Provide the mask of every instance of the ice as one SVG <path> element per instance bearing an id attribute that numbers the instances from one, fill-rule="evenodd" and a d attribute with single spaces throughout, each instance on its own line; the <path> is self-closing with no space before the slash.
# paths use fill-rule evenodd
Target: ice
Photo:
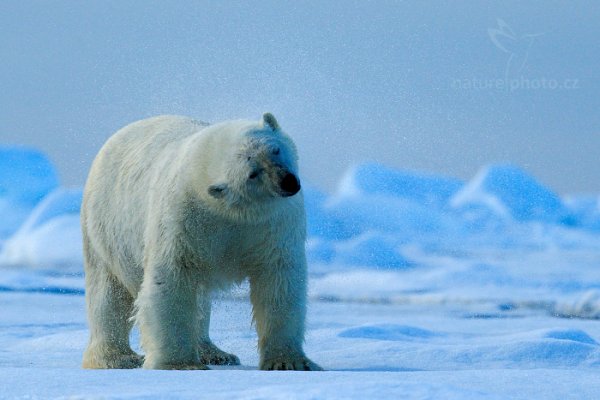
<path id="1" fill-rule="evenodd" d="M 329 196 L 310 187 L 305 193 L 308 221 L 309 238 L 307 252 L 310 261 L 320 266 L 329 265 L 333 269 L 341 264 L 382 269 L 404 267 L 413 264 L 410 255 L 403 254 L 402 248 L 408 246 L 418 247 L 429 252 L 470 252 L 478 248 L 518 249 L 541 249 L 555 246 L 566 247 L 597 243 L 592 233 L 600 228 L 600 214 L 597 197 L 562 199 L 518 167 L 510 165 L 491 165 L 482 169 L 471 182 L 464 184 L 456 179 L 403 171 L 395 171 L 381 165 L 369 163 L 351 168 L 345 175 L 336 191 Z"/>
<path id="2" fill-rule="evenodd" d="M 583 196 L 568 196 L 564 199 L 564 203 L 574 217 L 577 225 L 583 228 L 595 231 L 600 231 L 600 197 L 597 195 L 591 195 Z"/>
<path id="3" fill-rule="evenodd" d="M 368 163 L 351 168 L 343 177 L 336 193 L 326 200 L 324 209 L 343 226 L 345 235 L 353 236 L 371 230 L 394 233 L 406 237 L 417 234 L 441 231 L 449 228 L 453 221 L 442 211 L 450 196 L 458 190 L 462 184 L 459 180 L 431 175 L 394 170 L 375 163 Z"/>
<path id="4" fill-rule="evenodd" d="M 421 339 L 425 340 L 432 337 L 439 336 L 443 336 L 443 333 L 435 332 L 417 327 L 388 324 L 383 324 L 381 325 L 370 325 L 352 328 L 343 331 L 339 333 L 339 337 L 352 338 L 360 338 L 382 340 L 417 340 Z"/>
<path id="5" fill-rule="evenodd" d="M 44 154 L 34 149 L 23 147 L 8 147 L 2 146 L 0 149 L 0 194 L 3 198 L 7 198 L 18 203 L 33 206 L 58 185 L 58 178 L 54 167 Z"/>
<path id="6" fill-rule="evenodd" d="M 215 371 L 81 371 L 81 356 L 87 340 L 79 215 L 82 189 L 56 188 L 56 183 L 28 204 L 27 214 L 14 234 L 7 239 L 0 253 L 0 308 L 3 314 L 0 323 L 0 397 L 196 398 L 198 393 L 216 398 L 557 398 L 593 398 L 600 389 L 597 378 L 600 361 L 600 231 L 598 195 L 560 197 L 518 168 L 510 165 L 488 166 L 466 185 L 456 179 L 402 171 L 371 163 L 352 167 L 333 193 L 325 193 L 302 181 L 307 214 L 309 281 L 306 351 L 327 372 L 270 374 L 257 371 L 258 359 L 248 283 L 214 298 L 211 335 L 216 344 L 240 356 L 241 367 L 215 367 Z M 133 348 L 141 352 L 136 329 L 131 337 Z M 17 191 L 19 200 L 32 198 L 30 190 Z"/>
<path id="7" fill-rule="evenodd" d="M 461 188 L 463 182 L 457 179 L 412 171 L 404 171 L 392 169 L 376 163 L 365 163 L 350 169 L 342 179 L 337 195 L 351 197 L 359 195 L 381 195 L 389 197 L 399 197 L 413 200 L 431 207 L 438 206 L 444 206 L 449 198 Z"/>
<path id="8" fill-rule="evenodd" d="M 331 240 L 326 240 L 316 237 L 312 237 L 307 240 L 306 247 L 307 257 L 311 263 L 330 263 L 335 256 L 335 251 L 334 244 Z"/>
<path id="9" fill-rule="evenodd" d="M 509 164 L 500 164 L 485 167 L 466 185 L 452 197 L 450 203 L 453 207 L 461 209 L 483 209 L 498 217 L 512 219 L 519 221 L 564 222 L 568 220 L 568 213 L 557 195 L 542 185 L 520 168 Z"/>
<path id="10" fill-rule="evenodd" d="M 397 171 L 375 163 L 369 163 L 352 167 L 342 179 L 335 193 L 329 196 L 310 188 L 305 192 L 308 223 L 309 242 L 308 251 L 309 259 L 315 262 L 379 268 L 401 268 L 410 265 L 410 261 L 403 257 L 399 248 L 402 244 L 420 237 L 434 235 L 446 236 L 461 228 L 455 216 L 445 210 L 447 201 L 461 186 L 462 182 L 456 179 L 411 172 Z"/>
<path id="11" fill-rule="evenodd" d="M 58 178 L 55 168 L 44 154 L 34 149 L 16 146 L 12 147 L 0 146 L 0 241 L 16 231 L 35 205 L 48 193 L 58 186 Z"/>
<path id="12" fill-rule="evenodd" d="M 82 196 L 82 190 L 78 188 L 58 188 L 44 198 L 33 211 L 29 217 L 25 222 L 20 230 L 29 232 L 36 229 L 45 224 L 52 219 L 64 215 L 78 215 L 80 211 Z"/>
<path id="13" fill-rule="evenodd" d="M 406 239 L 417 234 L 424 234 L 442 231 L 453 228 L 452 218 L 438 209 L 428 207 L 414 200 L 401 197 L 388 197 L 379 195 L 349 196 L 333 196 L 326 204 L 326 211 L 338 221 L 343 228 L 344 236 L 354 236 L 369 230 L 394 233 L 397 237 Z"/>
<path id="14" fill-rule="evenodd" d="M 559 301 L 554 307 L 555 314 L 563 317 L 572 318 L 574 317 L 581 318 L 600 319 L 600 290 L 596 289 L 592 289 L 579 294 L 572 299 Z"/>
<path id="15" fill-rule="evenodd" d="M 547 338 L 563 340 L 576 342 L 588 344 L 596 346 L 599 344 L 585 332 L 581 330 L 577 329 L 566 329 L 564 330 L 552 330 L 545 333 L 544 337 Z"/>
<path id="16" fill-rule="evenodd" d="M 335 193 L 327 194 L 303 182 L 303 189 L 307 213 L 307 254 L 313 270 L 338 269 L 342 267 L 385 269 L 405 268 L 416 264 L 402 249 L 407 246 L 418 247 L 427 252 L 469 251 L 481 247 L 512 248 L 544 248 L 550 246 L 578 246 L 595 241 L 586 233 L 600 230 L 600 214 L 597 197 L 567 197 L 564 201 L 516 166 L 494 165 L 483 168 L 472 181 L 465 184 L 456 179 L 428 174 L 396 170 L 374 163 L 366 163 L 348 169 Z M 0 263 L 35 266 L 76 265 L 81 262 L 81 244 L 77 218 L 81 197 L 80 191 L 60 189 L 34 211 L 26 208 L 29 218 L 11 238 L 6 240 L 0 259 Z M 20 199 L 32 198 L 33 190 L 23 190 Z M 39 160 L 33 156 L 32 166 L 22 169 L 34 171 Z M 58 247 L 53 239 L 57 237 L 68 238 Z M 4 212 L 5 219 L 13 217 L 19 212 Z M 567 235 L 560 230 L 561 226 L 570 231 Z M 39 197 L 45 191 L 38 189 Z"/>
<path id="17" fill-rule="evenodd" d="M 22 226 L 5 244 L 0 254 L 0 265 L 16 265 L 40 268 L 61 268 L 80 269 L 82 264 L 82 246 L 79 213 L 82 197 L 82 189 L 72 189 L 58 188 L 48 195 L 36 206 Z"/>
<path id="18" fill-rule="evenodd" d="M 218 367 L 211 371 L 84 370 L 80 366 L 87 339 L 83 296 L 0 291 L 0 303 L 4 307 L 0 335 L 0 386 L 4 398 L 197 398 L 199 394 L 216 398 L 374 398 L 379 397 L 417 399 L 451 398 L 542 398 L 547 399 L 594 398 L 600 388 L 597 378 L 600 358 L 600 322 L 580 319 L 558 319 L 540 314 L 503 319 L 462 318 L 453 306 L 417 306 L 323 302 L 310 302 L 306 351 L 326 368 L 327 372 L 257 372 L 256 337 L 251 322 L 250 303 L 220 299 L 213 308 L 212 339 L 220 346 L 239 355 L 242 363 L 240 367 Z M 131 343 L 139 350 L 139 336 L 135 331 Z"/>
<path id="19" fill-rule="evenodd" d="M 413 369 L 424 370 L 478 368 L 488 368 L 496 366 L 505 366 L 533 368 L 560 366 L 592 365 L 600 360 L 600 345 L 585 332 L 579 329 L 542 329 L 518 331 L 493 335 L 481 333 L 464 333 L 427 330 L 420 327 L 396 325 L 373 325 L 348 329 L 341 332 L 339 336 L 353 342 L 370 342 L 384 354 L 393 354 L 397 356 L 401 364 Z"/>
<path id="20" fill-rule="evenodd" d="M 316 237 L 330 239 L 340 239 L 350 237 L 352 234 L 344 225 L 343 221 L 334 216 L 325 206 L 327 195 L 312 187 L 303 183 L 303 191 L 307 213 L 307 232 L 310 237 Z"/>
<path id="21" fill-rule="evenodd" d="M 372 232 L 367 232 L 356 237 L 346 241 L 340 242 L 335 246 L 335 256 L 330 260 L 334 263 L 339 265 L 365 267 L 370 268 L 391 269 L 402 268 L 410 266 L 410 262 L 403 257 L 396 239 Z"/>

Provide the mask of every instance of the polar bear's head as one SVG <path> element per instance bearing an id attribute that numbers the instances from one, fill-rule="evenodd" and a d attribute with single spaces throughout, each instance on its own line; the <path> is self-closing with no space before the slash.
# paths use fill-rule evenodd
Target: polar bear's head
<path id="1" fill-rule="evenodd" d="M 260 121 L 254 122 L 237 121 L 214 127 L 221 130 L 220 136 L 225 148 L 218 163 L 222 166 L 216 182 L 211 183 L 208 187 L 208 194 L 226 206 L 235 207 L 247 207 L 251 204 L 264 203 L 270 200 L 282 199 L 294 196 L 299 192 L 301 187 L 298 175 L 298 160 L 296 147 L 290 137 L 283 132 L 275 118 L 271 113 L 265 113 Z"/>

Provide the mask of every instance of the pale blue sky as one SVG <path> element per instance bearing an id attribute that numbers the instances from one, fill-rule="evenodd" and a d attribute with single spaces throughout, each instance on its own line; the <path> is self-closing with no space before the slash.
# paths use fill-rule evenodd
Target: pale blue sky
<path id="1" fill-rule="evenodd" d="M 537 1 L 468 2 L 370 1 L 255 2 L 137 1 L 1 1 L 0 5 L 0 142 L 33 145 L 47 152 L 58 165 L 64 184 L 82 185 L 95 152 L 113 131 L 134 120 L 162 113 L 187 114 L 210 122 L 234 118 L 257 118 L 265 111 L 272 111 L 299 145 L 304 179 L 330 191 L 348 165 L 369 159 L 395 167 L 431 171 L 469 179 L 483 163 L 513 161 L 559 192 L 600 192 L 600 3 Z"/>

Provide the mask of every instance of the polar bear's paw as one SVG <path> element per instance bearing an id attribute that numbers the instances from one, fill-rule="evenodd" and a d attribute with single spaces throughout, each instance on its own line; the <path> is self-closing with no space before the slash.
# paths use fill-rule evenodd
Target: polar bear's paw
<path id="1" fill-rule="evenodd" d="M 235 355 L 224 351 L 215 346 L 212 342 L 204 343 L 205 344 L 200 345 L 199 350 L 200 359 L 202 363 L 212 365 L 240 365 L 240 359 Z"/>
<path id="2" fill-rule="evenodd" d="M 144 357 L 140 355 L 136 354 L 127 354 L 119 357 L 115 364 L 115 366 L 111 368 L 124 369 L 130 369 L 137 368 L 141 367 L 144 361 Z"/>
<path id="3" fill-rule="evenodd" d="M 96 353 L 87 352 L 84 358 L 83 364 L 83 368 L 90 369 L 132 369 L 141 367 L 144 361 L 144 357 L 133 352 L 124 354 L 116 353 L 112 353 L 100 355 Z"/>
<path id="4" fill-rule="evenodd" d="M 321 371 L 323 370 L 320 366 L 313 362 L 305 356 L 298 356 L 294 357 L 288 356 L 280 356 L 274 358 L 268 359 L 261 362 L 259 368 L 262 370 L 285 370 L 308 371 Z"/>

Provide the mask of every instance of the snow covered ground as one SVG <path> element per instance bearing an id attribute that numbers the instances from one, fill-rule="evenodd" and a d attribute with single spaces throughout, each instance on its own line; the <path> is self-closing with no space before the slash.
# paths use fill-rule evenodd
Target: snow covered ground
<path id="1" fill-rule="evenodd" d="M 518 167 L 510 165 L 486 166 L 469 182 L 414 172 L 392 170 L 377 164 L 364 164 L 349 170 L 334 193 L 324 195 L 305 184 L 309 226 L 310 296 L 306 352 L 328 371 L 320 373 L 257 371 L 258 358 L 245 285 L 215 298 L 211 335 L 217 344 L 241 357 L 242 367 L 216 368 L 212 371 L 81 370 L 81 357 L 87 338 L 77 214 L 82 190 L 60 188 L 52 167 L 42 155 L 30 149 L 0 148 L 0 159 L 10 153 L 12 174 L 0 170 L 0 398 L 365 398 L 452 399 L 475 398 L 597 398 L 600 390 L 600 210 L 597 196 L 560 197 Z M 137 348 L 140 339 L 135 330 L 131 339 Z"/>
<path id="2" fill-rule="evenodd" d="M 487 304 L 467 304 L 459 302 L 407 304 L 314 301 L 310 302 L 307 344 L 307 352 L 329 371 L 321 373 L 257 371 L 256 336 L 250 325 L 250 307 L 247 301 L 224 299 L 216 301 L 211 335 L 217 344 L 239 355 L 243 365 L 236 368 L 220 368 L 214 371 L 156 371 L 132 370 L 89 371 L 80 369 L 81 355 L 87 340 L 83 298 L 76 281 L 50 284 L 54 278 L 21 273 L 30 284 L 39 276 L 40 287 L 30 286 L 10 291 L 4 286 L 0 295 L 0 306 L 3 311 L 0 334 L 0 386 L 3 398 L 199 398 L 205 397 L 258 399 L 263 398 L 407 398 L 411 399 L 516 398 L 596 398 L 600 385 L 597 377 L 600 358 L 600 322 L 593 320 L 556 318 L 544 310 L 497 307 Z M 135 333 L 133 341 L 137 346 L 138 338 Z"/>

